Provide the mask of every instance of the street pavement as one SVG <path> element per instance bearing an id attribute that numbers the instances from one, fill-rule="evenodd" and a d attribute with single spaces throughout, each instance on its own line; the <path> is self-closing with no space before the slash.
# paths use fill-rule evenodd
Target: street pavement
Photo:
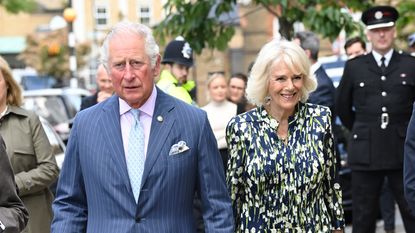
<path id="1" fill-rule="evenodd" d="M 395 218 L 395 233 L 406 233 L 404 229 L 404 228 L 401 216 L 399 210 L 398 206 L 396 206 L 395 211 L 396 209 Z M 376 233 L 383 233 L 385 232 L 383 228 L 383 220 L 379 220 L 377 223 Z M 352 225 L 347 225 L 345 229 L 345 233 L 352 233 Z"/>

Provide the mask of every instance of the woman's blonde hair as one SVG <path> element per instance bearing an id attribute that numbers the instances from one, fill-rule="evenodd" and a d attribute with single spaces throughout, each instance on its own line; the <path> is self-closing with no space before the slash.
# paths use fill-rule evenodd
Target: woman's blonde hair
<path id="1" fill-rule="evenodd" d="M 274 39 L 263 46 L 259 53 L 251 70 L 247 85 L 246 94 L 249 101 L 258 106 L 263 106 L 266 102 L 266 98 L 268 94 L 269 79 L 272 68 L 276 63 L 283 62 L 293 73 L 300 74 L 304 77 L 304 84 L 302 89 L 300 91 L 301 93 L 300 102 L 306 102 L 310 93 L 316 89 L 317 83 L 314 77 L 310 75 L 310 62 L 305 52 L 300 46 L 293 42 L 282 40 L 282 41 Z"/>
<path id="2" fill-rule="evenodd" d="M 13 78 L 11 69 L 9 65 L 6 60 L 2 57 L 0 55 L 0 69 L 6 84 L 6 91 L 7 93 L 6 98 L 6 102 L 8 105 L 15 106 L 21 106 L 23 101 L 22 96 L 22 91 L 19 85 L 14 78 Z"/>
<path id="3" fill-rule="evenodd" d="M 228 82 L 224 72 L 220 71 L 218 72 L 209 72 L 208 75 L 206 82 L 206 86 L 208 91 L 206 93 L 206 97 L 209 102 L 211 98 L 209 92 L 210 85 L 212 82 L 214 80 L 218 78 L 223 78 L 225 81 L 226 85 L 228 85 Z"/>

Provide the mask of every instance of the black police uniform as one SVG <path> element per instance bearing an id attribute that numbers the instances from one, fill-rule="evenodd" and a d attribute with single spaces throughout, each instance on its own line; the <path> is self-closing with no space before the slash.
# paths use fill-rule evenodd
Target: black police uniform
<path id="1" fill-rule="evenodd" d="M 365 55 L 359 56 L 346 62 L 342 79 L 337 89 L 336 107 L 338 115 L 345 126 L 351 131 L 348 149 L 348 163 L 352 170 L 353 220 L 353 232 L 375 232 L 377 215 L 379 208 L 378 201 L 384 177 L 388 178 L 393 193 L 400 209 L 406 232 L 415 232 L 415 218 L 411 213 L 403 194 L 403 182 L 402 178 L 403 160 L 403 151 L 406 131 L 412 111 L 412 105 L 415 100 L 415 58 L 408 55 L 394 51 L 385 72 L 379 67 L 372 53 Z M 363 14 L 362 19 L 367 25 L 377 25 L 372 22 L 376 20 L 378 24 L 391 22 L 391 19 L 385 18 L 382 22 L 382 12 L 385 17 L 393 17 L 392 23 L 398 18 L 396 10 L 390 7 L 382 8 L 377 7 L 369 10 Z"/>

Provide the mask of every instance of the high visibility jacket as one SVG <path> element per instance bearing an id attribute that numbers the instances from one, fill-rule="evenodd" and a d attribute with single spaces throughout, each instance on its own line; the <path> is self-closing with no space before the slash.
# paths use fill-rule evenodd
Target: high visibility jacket
<path id="1" fill-rule="evenodd" d="M 195 85 L 194 81 L 187 81 L 184 85 L 180 85 L 175 77 L 167 70 L 163 70 L 161 73 L 159 81 L 157 83 L 157 87 L 158 87 L 163 91 L 170 95 L 175 97 L 189 104 L 194 104 L 192 99 L 189 93 L 189 91 L 195 87 Z"/>

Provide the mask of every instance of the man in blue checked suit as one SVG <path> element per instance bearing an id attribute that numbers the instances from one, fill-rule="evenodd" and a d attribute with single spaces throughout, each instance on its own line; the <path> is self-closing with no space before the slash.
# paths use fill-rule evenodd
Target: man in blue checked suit
<path id="1" fill-rule="evenodd" d="M 104 42 L 102 50 L 103 62 L 112 80 L 116 94 L 105 101 L 78 113 L 74 122 L 57 188 L 57 195 L 53 205 L 54 217 L 51 231 L 57 233 L 80 232 L 103 233 L 165 233 L 196 233 L 195 218 L 193 214 L 193 200 L 196 189 L 200 192 L 203 209 L 203 216 L 206 233 L 234 232 L 234 228 L 231 204 L 226 187 L 222 163 L 212 131 L 204 112 L 164 93 L 155 87 L 154 79 L 158 76 L 160 69 L 160 60 L 159 49 L 148 27 L 137 23 L 121 22 L 114 26 Z"/>

